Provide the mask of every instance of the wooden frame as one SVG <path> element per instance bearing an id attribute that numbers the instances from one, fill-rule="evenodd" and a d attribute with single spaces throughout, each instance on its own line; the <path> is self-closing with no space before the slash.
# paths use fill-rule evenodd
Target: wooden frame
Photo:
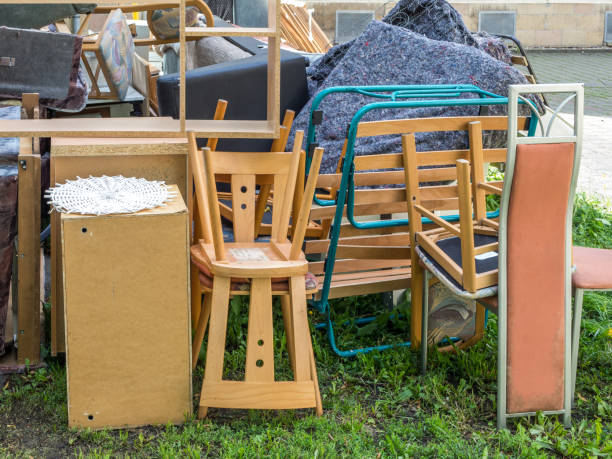
<path id="1" fill-rule="evenodd" d="M 185 137 L 187 131 L 196 133 L 198 137 L 237 138 L 279 138 L 280 131 L 280 0 L 269 0 L 269 15 L 268 28 L 223 28 L 219 27 L 185 28 L 185 14 L 186 0 L 151 0 L 147 1 L 137 0 L 100 0 L 99 6 L 108 5 L 119 8 L 136 4 L 157 5 L 161 7 L 172 7 L 177 5 L 181 9 L 180 20 L 180 107 L 178 120 L 167 118 L 143 118 L 71 119 L 61 118 L 46 120 L 9 120 L 0 122 L 0 137 L 6 137 Z M 268 41 L 267 119 L 263 121 L 247 120 L 186 120 L 185 42 L 189 39 L 207 36 L 240 36 L 265 37 Z M 32 4 L 65 3 L 73 3 L 73 0 L 31 0 Z M 15 3 L 11 0 L 0 0 L 0 3 Z"/>
<path id="2" fill-rule="evenodd" d="M 41 331 L 40 316 L 41 309 L 40 286 L 40 267 L 41 187 L 41 163 L 39 139 L 29 137 L 20 139 L 20 151 L 18 159 L 19 168 L 18 173 L 18 237 L 17 278 L 18 330 L 14 331 L 18 334 L 18 345 L 17 354 L 18 364 L 37 364 L 40 360 Z M 38 94 L 23 94 L 22 109 L 22 118 L 33 119 L 39 119 Z"/>

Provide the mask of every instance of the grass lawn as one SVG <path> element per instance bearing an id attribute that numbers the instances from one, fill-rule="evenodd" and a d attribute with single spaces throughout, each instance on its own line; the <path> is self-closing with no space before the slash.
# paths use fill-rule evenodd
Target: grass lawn
<path id="1" fill-rule="evenodd" d="M 323 331 L 313 331 L 313 338 L 325 415 L 318 418 L 309 410 L 280 412 L 264 411 L 209 410 L 209 417 L 202 422 L 188 418 L 185 425 L 98 432 L 68 430 L 67 423 L 65 366 L 62 360 L 47 358 L 48 368 L 7 379 L 0 387 L 0 457 L 56 457 L 75 456 L 98 457 L 136 456 L 153 457 L 198 457 L 209 456 L 240 457 L 337 457 L 494 457 L 503 456 L 546 457 L 551 456 L 612 457 L 612 294 L 585 294 L 575 407 L 571 429 L 566 429 L 553 417 L 513 420 L 506 431 L 496 431 L 496 378 L 497 320 L 491 314 L 485 339 L 467 351 L 456 354 L 431 353 L 427 378 L 419 377 L 417 352 L 404 348 L 368 354 L 352 359 L 341 359 L 333 354 Z M 574 218 L 574 239 L 576 244 L 612 248 L 612 213 L 580 195 Z M 388 314 L 378 317 L 382 327 L 344 328 L 341 338 L 345 343 L 354 345 L 406 340 L 409 319 L 392 319 Z M 237 300 L 231 304 L 225 372 L 228 377 L 238 377 L 244 370 L 246 323 L 245 305 Z M 342 299 L 334 305 L 340 321 L 357 311 L 363 316 L 381 302 L 381 296 Z M 279 373 L 290 376 L 283 332 L 279 330 L 275 344 L 282 354 L 275 362 Z M 197 406 L 203 370 L 201 364 L 195 373 L 194 402 Z M 313 314 L 313 322 L 321 319 Z"/>

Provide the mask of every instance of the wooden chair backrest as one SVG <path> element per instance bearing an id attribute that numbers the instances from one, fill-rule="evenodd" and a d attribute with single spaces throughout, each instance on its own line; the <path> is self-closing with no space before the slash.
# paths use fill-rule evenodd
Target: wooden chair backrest
<path id="1" fill-rule="evenodd" d="M 231 183 L 232 207 L 234 212 L 233 225 L 235 242 L 249 243 L 255 240 L 254 224 L 257 195 L 256 182 L 271 184 L 273 192 L 272 240 L 278 243 L 286 243 L 301 150 L 303 132 L 299 130 L 296 134 L 296 145 L 292 153 L 279 152 L 261 153 L 213 152 L 210 148 L 204 148 L 203 168 L 193 172 L 198 199 L 207 199 L 210 216 L 212 235 L 217 260 L 225 260 L 225 249 L 216 189 L 217 177 L 222 176 Z M 198 194 L 201 189 L 206 189 L 207 198 Z M 206 184 L 201 183 L 205 175 Z"/>

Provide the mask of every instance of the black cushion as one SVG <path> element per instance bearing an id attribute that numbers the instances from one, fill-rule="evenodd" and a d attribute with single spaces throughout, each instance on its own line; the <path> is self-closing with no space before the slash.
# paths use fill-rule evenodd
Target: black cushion
<path id="1" fill-rule="evenodd" d="M 437 246 L 458 265 L 462 267 L 461 241 L 459 237 L 452 237 L 435 242 Z M 498 267 L 498 254 L 482 260 L 476 259 L 476 273 L 479 274 L 497 269 Z M 453 285 L 462 290 L 465 288 L 455 280 L 431 255 L 424 246 L 419 245 L 422 252 L 427 258 Z M 477 247 L 498 242 L 497 236 L 474 234 L 474 246 Z"/>
<path id="2" fill-rule="evenodd" d="M 186 73 L 186 118 L 191 119 L 213 119 L 218 98 L 228 100 L 228 107 L 225 120 L 265 120 L 267 116 L 267 49 L 260 53 L 247 58 L 204 67 L 192 70 Z M 307 59 L 301 55 L 283 50 L 281 54 L 281 121 L 286 109 L 290 109 L 298 113 L 308 101 L 308 92 L 306 76 Z M 162 75 L 157 81 L 160 116 L 170 116 L 178 119 L 179 107 L 179 74 Z M 243 139 L 221 139 L 217 147 L 218 151 L 268 151 L 273 140 Z M 204 147 L 206 139 L 199 139 L 198 144 Z"/>

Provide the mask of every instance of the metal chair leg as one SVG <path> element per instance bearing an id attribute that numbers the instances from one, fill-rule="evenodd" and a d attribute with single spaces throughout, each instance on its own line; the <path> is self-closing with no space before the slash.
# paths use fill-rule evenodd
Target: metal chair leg
<path id="1" fill-rule="evenodd" d="M 428 344 L 428 311 L 429 281 L 429 273 L 425 268 L 423 275 L 422 309 L 421 345 L 421 372 L 424 377 L 426 373 Z"/>
<path id="2" fill-rule="evenodd" d="M 572 317 L 573 324 L 572 325 L 572 348 L 571 353 L 572 375 L 572 387 L 571 398 L 573 403 L 575 395 L 575 391 L 577 368 L 577 363 L 579 347 L 580 332 L 583 301 L 584 293 L 584 289 L 576 289 L 574 297 L 574 313 Z"/>

